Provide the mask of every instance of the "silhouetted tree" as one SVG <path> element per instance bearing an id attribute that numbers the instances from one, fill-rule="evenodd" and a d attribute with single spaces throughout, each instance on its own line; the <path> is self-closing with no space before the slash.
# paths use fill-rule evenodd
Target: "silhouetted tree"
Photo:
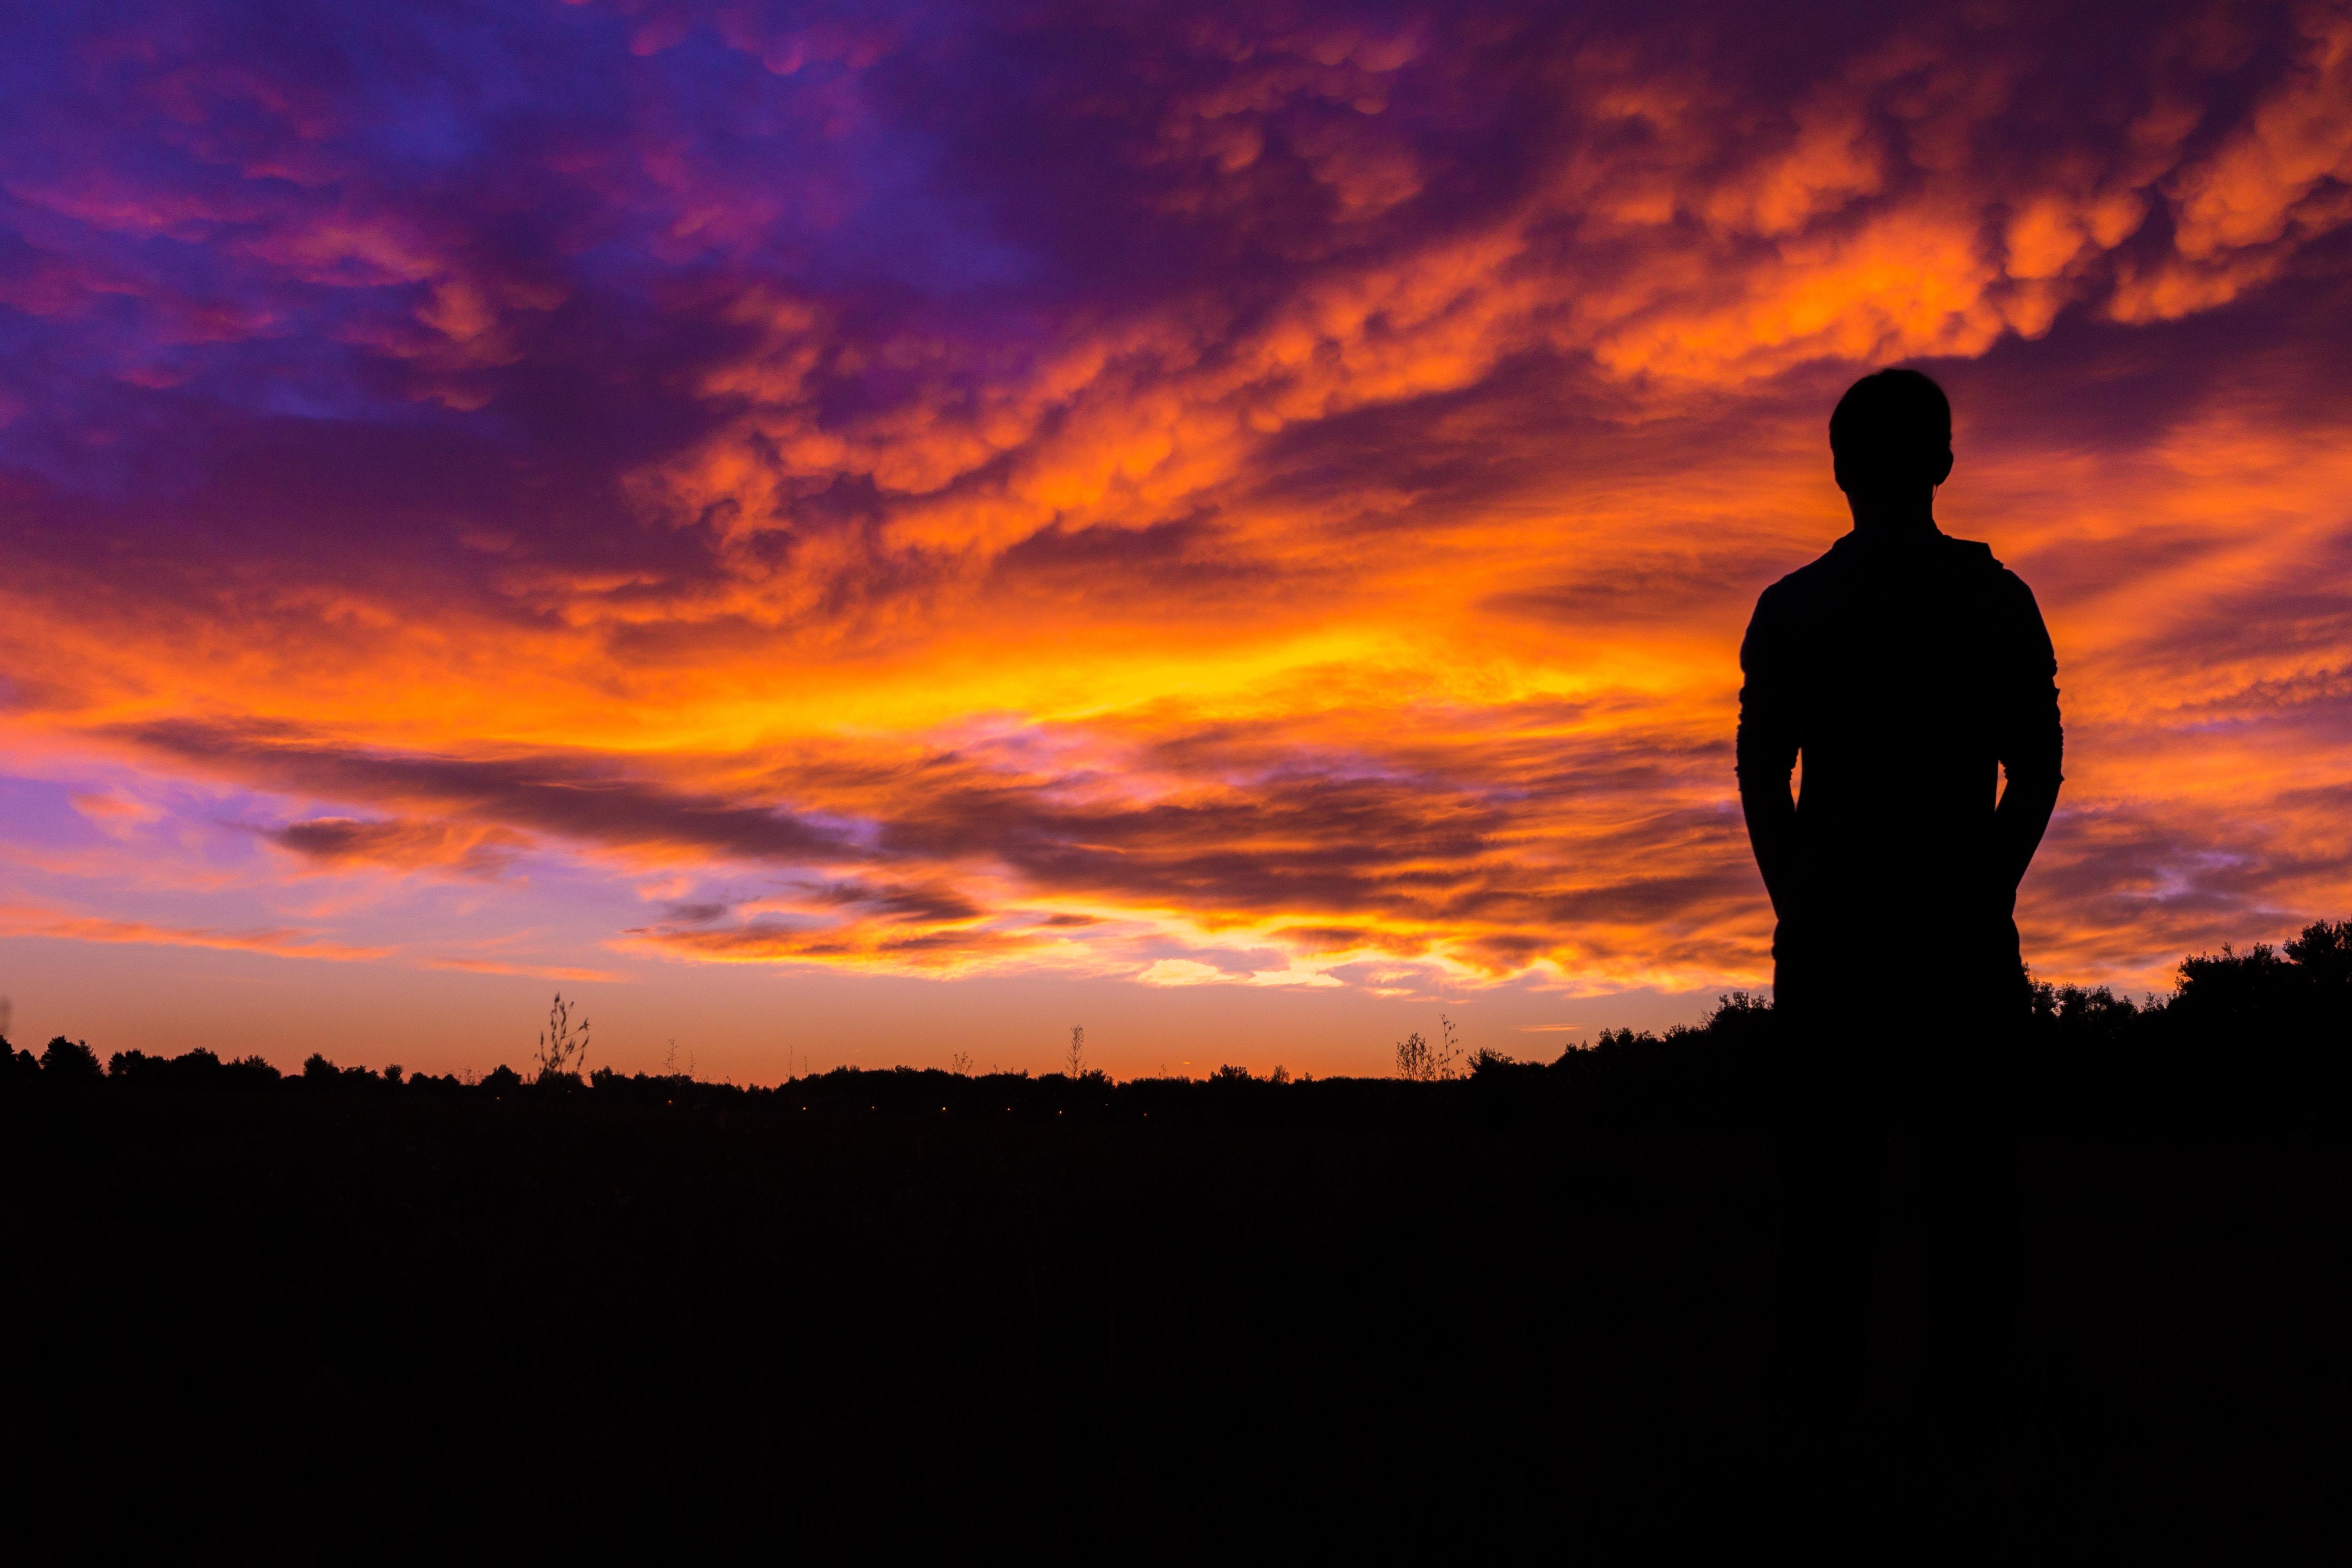
<path id="1" fill-rule="evenodd" d="M 98 1058 L 86 1042 L 70 1040 L 61 1035 L 51 1038 L 39 1058 L 44 1077 L 53 1081 L 70 1083 L 98 1083 L 102 1078 L 103 1072 Z"/>
<path id="2" fill-rule="evenodd" d="M 110 1080 L 120 1083 L 144 1085 L 159 1085 L 173 1079 L 172 1063 L 168 1058 L 149 1057 L 141 1051 L 133 1051 L 111 1053 L 107 1061 L 107 1075 Z"/>
<path id="3" fill-rule="evenodd" d="M 117 1052 L 108 1058 L 108 1080 L 138 1089 L 164 1089 L 178 1091 L 255 1090 L 276 1086 L 281 1076 L 276 1068 L 256 1055 L 233 1062 L 224 1062 L 209 1049 L 198 1047 L 176 1058 L 150 1057 L 139 1051 Z"/>
<path id="4" fill-rule="evenodd" d="M 2200 954 L 2182 960 L 2173 1006 L 2176 1020 L 2197 1026 L 2242 1030 L 2283 1024 L 2295 996 L 2294 965 L 2269 943 L 2258 943 L 2242 955 L 2226 943 L 2219 955 Z"/>
<path id="5" fill-rule="evenodd" d="M 2352 991 L 2352 920 L 2316 922 L 2305 928 L 2297 937 L 2284 944 L 2287 956 L 2301 969 L 2312 985 L 2324 994 L 2331 994 L 2340 998 Z"/>
<path id="6" fill-rule="evenodd" d="M 276 1085 L 283 1076 L 276 1067 L 258 1055 L 249 1055 L 227 1066 L 226 1081 L 229 1087 L 243 1089 L 264 1089 Z"/>
<path id="7" fill-rule="evenodd" d="M 2352 1068 L 2352 922 L 2313 922 L 2280 950 L 2263 942 L 2241 954 L 2226 945 L 2220 954 L 2199 954 L 2183 960 L 2175 993 L 2161 1013 L 2161 1036 L 2178 1064 L 2203 1084 L 2254 1097 L 2247 1103 L 2307 1110 L 2337 1090 Z"/>

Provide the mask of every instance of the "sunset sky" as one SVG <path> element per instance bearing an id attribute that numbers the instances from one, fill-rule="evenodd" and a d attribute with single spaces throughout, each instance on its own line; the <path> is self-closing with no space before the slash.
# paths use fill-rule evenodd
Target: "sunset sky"
<path id="1" fill-rule="evenodd" d="M 1879 363 L 1916 363 L 1951 392 L 1958 462 L 1937 512 L 2031 583 L 2058 645 L 2069 782 L 2020 909 L 2029 962 L 2046 978 L 2162 988 L 2179 956 L 2352 910 L 2352 5 L 1447 5 L 417 3 L 17 7 L 0 84 L 0 980 L 15 1040 L 460 1068 L 524 1062 L 553 989 L 583 999 L 601 1064 L 762 1080 L 834 1063 L 1054 1067 L 1075 1023 L 1110 1071 L 1386 1071 L 1395 1038 L 1453 1016 L 1466 1046 L 1545 1058 L 1601 1026 L 1696 1019 L 1719 990 L 1769 984 L 1769 912 L 1741 829 L 1731 769 L 1738 638 L 1758 592 L 1845 531 L 1824 425 L 1843 386 Z"/>

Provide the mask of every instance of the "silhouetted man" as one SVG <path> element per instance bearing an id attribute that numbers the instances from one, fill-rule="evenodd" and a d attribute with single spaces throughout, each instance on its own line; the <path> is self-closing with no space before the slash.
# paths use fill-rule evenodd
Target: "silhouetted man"
<path id="1" fill-rule="evenodd" d="M 1917 1131 L 1927 1247 L 1935 1301 L 1933 1378 L 1956 1437 L 1974 1445 L 2003 1360 L 2015 1284 L 2017 1234 L 2014 1058 L 2029 1005 L 2012 911 L 2019 884 L 2049 822 L 2060 784 L 2061 734 L 2053 647 L 2030 589 L 1982 544 L 1952 539 L 1936 527 L 1931 501 L 1953 466 L 1948 402 L 1934 381 L 1911 370 L 1884 370 L 1859 381 L 1841 398 L 1829 424 L 1834 467 L 1855 526 L 1824 555 L 1764 591 L 1744 641 L 1738 772 L 1750 840 L 1777 915 L 1775 1002 L 1781 1040 L 1782 1378 L 1798 1416 L 1826 1438 L 1849 1418 L 1861 1389 L 1884 1137 L 1891 1121 Z"/>

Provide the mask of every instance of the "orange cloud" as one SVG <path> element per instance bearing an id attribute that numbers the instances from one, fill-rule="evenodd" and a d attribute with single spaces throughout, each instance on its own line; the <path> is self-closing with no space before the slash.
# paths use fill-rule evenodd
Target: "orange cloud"
<path id="1" fill-rule="evenodd" d="M 384 958 L 396 950 L 390 947 L 358 947 L 329 942 L 309 932 L 289 929 L 236 931 L 164 926 L 142 921 L 66 915 L 56 911 L 21 906 L 0 906 L 0 932 L 16 936 L 37 936 L 91 942 L 193 947 L 261 952 L 284 957 L 362 962 Z"/>

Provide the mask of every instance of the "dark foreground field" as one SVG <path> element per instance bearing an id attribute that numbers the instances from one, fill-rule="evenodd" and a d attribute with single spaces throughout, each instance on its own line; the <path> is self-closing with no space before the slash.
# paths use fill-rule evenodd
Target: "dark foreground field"
<path id="1" fill-rule="evenodd" d="M 1353 1539 L 1452 1552 L 1485 1539 L 1642 1557 L 1760 1543 L 1791 1485 L 1768 1401 L 1773 1174 L 1759 1105 L 1770 1015 L 1728 1012 L 1713 1027 L 1445 1081 L 1131 1083 L 841 1072 L 758 1093 L 664 1079 L 476 1087 L 322 1070 L 289 1080 L 131 1058 L 106 1078 L 25 1070 L 0 1095 L 12 1558 L 71 1558 L 130 1534 L 225 1540 L 254 1555 L 474 1545 L 538 1552 L 583 1531 L 728 1540 L 762 1554 L 915 1533 L 1120 1556 L 1180 1538 L 1250 1550 L 1324 1549 Z M 1999 1513 L 1999 1535 L 2026 1560 L 2262 1559 L 2333 1522 L 2346 1404 L 2347 1157 L 2340 1065 L 2303 1019 L 2294 1048 L 2228 1040 L 2229 1016 L 2187 1024 L 2063 1000 L 2046 1009 L 2028 1162 L 2028 1279 L 1999 1496 L 1956 1490 L 1915 1397 L 1921 1318 L 1916 1269 L 1898 1240 L 1883 1261 L 1875 1383 L 1864 1433 L 1813 1487 L 1823 1542 L 1893 1562 L 1935 1555 L 1958 1511 Z M 1893 1232 L 1906 1202 L 1896 1138 Z"/>

